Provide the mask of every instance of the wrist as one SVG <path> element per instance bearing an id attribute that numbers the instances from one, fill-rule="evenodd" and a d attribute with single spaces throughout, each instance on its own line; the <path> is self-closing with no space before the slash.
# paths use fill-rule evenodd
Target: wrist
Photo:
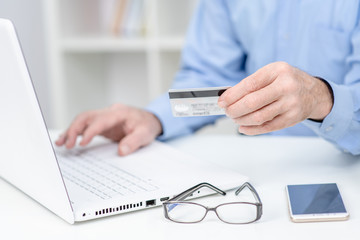
<path id="1" fill-rule="evenodd" d="M 313 78 L 316 84 L 314 94 L 316 101 L 315 99 L 315 104 L 314 111 L 310 114 L 309 119 L 311 120 L 320 122 L 330 113 L 333 106 L 334 100 L 333 91 L 330 85 L 327 81 L 320 77 L 313 77 Z"/>
<path id="2" fill-rule="evenodd" d="M 151 124 L 153 132 L 154 132 L 155 136 L 156 137 L 157 137 L 163 134 L 163 129 L 160 119 L 154 114 L 150 112 L 149 111 L 151 118 L 151 120 L 152 124 Z"/>

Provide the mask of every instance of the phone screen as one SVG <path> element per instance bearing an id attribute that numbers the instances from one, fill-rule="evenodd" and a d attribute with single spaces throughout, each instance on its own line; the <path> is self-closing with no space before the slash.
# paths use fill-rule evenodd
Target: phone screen
<path id="1" fill-rule="evenodd" d="M 346 213 L 346 211 L 342 198 L 338 189 L 337 184 L 333 183 L 327 184 L 318 184 L 296 185 L 288 185 L 288 192 L 291 209 L 293 215 L 315 214 L 338 213 Z"/>

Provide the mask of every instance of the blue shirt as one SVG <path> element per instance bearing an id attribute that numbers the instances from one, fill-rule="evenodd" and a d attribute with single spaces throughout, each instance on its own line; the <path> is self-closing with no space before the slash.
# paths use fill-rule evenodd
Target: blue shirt
<path id="1" fill-rule="evenodd" d="M 172 88 L 210 87 L 215 86 L 232 86 L 265 65 L 277 61 L 284 61 L 314 76 L 318 76 L 326 79 L 333 89 L 334 97 L 334 105 L 329 115 L 320 123 L 309 120 L 304 121 L 292 127 L 271 133 L 277 135 L 318 135 L 331 142 L 343 150 L 355 154 L 360 154 L 360 53 L 359 0 L 290 0 L 201 0 L 198 5 L 188 31 L 183 51 L 181 68 L 175 78 Z M 147 109 L 155 114 L 160 120 L 163 126 L 163 134 L 158 138 L 164 140 L 191 133 L 205 125 L 213 123 L 220 117 L 215 116 L 203 117 L 174 118 L 171 113 L 168 96 L 164 94 L 150 104 Z"/>

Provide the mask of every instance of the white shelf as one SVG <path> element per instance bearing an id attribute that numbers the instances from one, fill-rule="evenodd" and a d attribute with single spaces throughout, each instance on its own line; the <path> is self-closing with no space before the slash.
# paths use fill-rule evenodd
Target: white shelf
<path id="1" fill-rule="evenodd" d="M 50 77 L 52 89 L 50 94 L 52 107 L 54 111 L 54 122 L 50 124 L 54 128 L 65 128 L 77 113 L 89 109 L 104 107 L 115 102 L 122 102 L 140 107 L 144 107 L 147 103 L 168 88 L 178 68 L 180 60 L 180 54 L 184 41 L 185 34 L 196 0 L 144 0 L 146 19 L 145 25 L 146 35 L 139 37 L 124 37 L 111 35 L 108 20 L 114 13 L 114 7 L 118 5 L 118 0 L 44 0 L 49 43 Z"/>
<path id="2" fill-rule="evenodd" d="M 159 39 L 158 44 L 160 50 L 167 51 L 181 51 L 182 48 L 184 44 L 184 37 L 166 37 L 168 38 L 163 38 Z"/>
<path id="3" fill-rule="evenodd" d="M 140 38 L 136 39 L 130 39 L 114 37 L 74 37 L 72 38 L 64 38 L 60 44 L 60 46 L 64 52 L 105 52 L 109 51 L 114 52 L 139 51 L 145 51 L 150 48 L 157 48 L 163 51 L 181 51 L 184 43 L 184 37 L 176 37 L 159 39 L 158 41 L 151 39 Z"/>
<path id="4" fill-rule="evenodd" d="M 80 37 L 76 38 L 68 38 L 64 39 L 61 43 L 61 48 L 66 52 L 99 52 L 108 51 L 115 52 L 120 51 L 118 52 L 129 51 L 144 51 L 148 48 L 149 41 L 145 39 L 121 39 L 114 37 Z"/>

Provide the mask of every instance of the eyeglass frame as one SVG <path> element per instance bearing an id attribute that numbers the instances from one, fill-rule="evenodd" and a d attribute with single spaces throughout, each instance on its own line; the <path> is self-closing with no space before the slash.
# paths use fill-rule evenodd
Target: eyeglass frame
<path id="1" fill-rule="evenodd" d="M 163 203 L 164 212 L 165 218 L 173 222 L 180 223 L 190 224 L 194 223 L 198 223 L 205 219 L 206 216 L 209 211 L 213 211 L 221 221 L 230 224 L 247 224 L 252 223 L 257 221 L 261 218 L 263 211 L 263 205 L 259 196 L 257 192 L 253 186 L 248 182 L 246 182 L 239 187 L 235 192 L 236 196 L 246 187 L 251 191 L 256 201 L 257 202 L 232 202 L 220 204 L 215 207 L 208 207 L 198 203 L 186 201 L 182 201 L 198 190 L 203 187 L 207 187 L 224 196 L 226 195 L 226 192 L 206 182 L 204 182 L 190 188 L 168 200 Z M 217 213 L 216 209 L 224 205 L 230 205 L 232 204 L 247 204 L 256 206 L 257 213 L 255 219 L 251 221 L 247 222 L 239 223 L 229 222 L 222 219 Z M 187 222 L 177 221 L 170 218 L 166 205 L 171 204 L 177 204 L 181 203 L 197 205 L 206 209 L 204 216 L 200 220 L 191 222 Z"/>

